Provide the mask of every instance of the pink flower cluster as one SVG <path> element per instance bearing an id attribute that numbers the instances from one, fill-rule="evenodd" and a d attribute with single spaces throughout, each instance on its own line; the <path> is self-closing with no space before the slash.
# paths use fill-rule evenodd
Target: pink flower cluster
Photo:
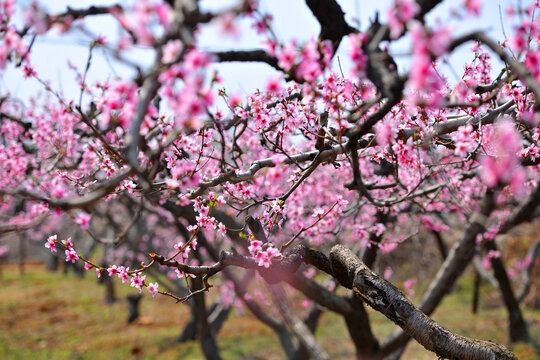
<path id="1" fill-rule="evenodd" d="M 272 259 L 282 256 L 279 250 L 273 246 L 269 246 L 263 251 L 263 243 L 258 240 L 251 240 L 249 247 L 250 254 L 255 257 L 258 266 L 262 266 L 266 268 L 270 267 Z"/>
<path id="2" fill-rule="evenodd" d="M 70 237 L 65 240 L 61 241 L 62 245 L 65 249 L 65 261 L 67 262 L 71 261 L 73 264 L 79 257 L 73 248 L 73 244 Z M 56 247 L 57 243 L 57 234 L 49 236 L 44 246 L 53 252 L 58 252 Z"/>
<path id="3" fill-rule="evenodd" d="M 466 156 L 468 152 L 473 150 L 475 146 L 475 136 L 477 134 L 473 132 L 473 128 L 471 124 L 467 124 L 467 125 L 459 127 L 457 132 L 452 134 L 452 139 L 455 143 L 454 155 L 459 156 Z"/>
<path id="4" fill-rule="evenodd" d="M 522 146 L 522 140 L 513 123 L 503 118 L 493 125 L 490 130 L 485 132 L 483 143 L 487 151 L 480 159 L 480 163 L 482 167 L 481 175 L 483 180 L 487 186 L 493 187 L 499 184 L 505 185 L 510 184 L 515 193 L 519 193 L 522 188 L 525 174 L 519 163 L 518 154 Z"/>
<path id="5" fill-rule="evenodd" d="M 437 57 L 444 54 L 451 40 L 451 30 L 447 27 L 439 27 L 433 31 L 425 28 L 420 23 L 415 22 L 411 29 L 411 33 L 413 46 L 413 54 L 414 58 L 409 76 L 408 85 L 407 101 L 411 107 L 418 105 L 430 109 L 434 109 L 440 106 L 444 97 L 445 81 L 436 71 L 432 62 L 432 56 Z"/>
<path id="6" fill-rule="evenodd" d="M 365 70 L 367 62 L 367 57 L 363 51 L 362 48 L 366 41 L 367 37 L 363 33 L 358 33 L 349 35 L 349 43 L 350 51 L 349 56 L 353 63 L 353 73 L 356 77 L 361 78 L 365 78 Z"/>
<path id="7" fill-rule="evenodd" d="M 279 51 L 277 51 L 278 65 L 287 71 L 295 68 L 295 74 L 299 79 L 303 79 L 309 82 L 313 82 L 324 73 L 325 69 L 330 68 L 333 52 L 332 46 L 328 41 L 318 42 L 312 38 L 301 47 L 298 52 L 296 41 L 292 40 L 288 45 Z"/>
<path id="8" fill-rule="evenodd" d="M 415 15 L 419 12 L 420 8 L 416 1 L 412 0 L 394 0 L 393 6 L 389 9 L 387 14 L 388 18 L 388 25 L 390 29 L 390 36 L 394 39 L 400 36 L 404 30 L 404 26 L 409 20 L 413 19 Z"/>

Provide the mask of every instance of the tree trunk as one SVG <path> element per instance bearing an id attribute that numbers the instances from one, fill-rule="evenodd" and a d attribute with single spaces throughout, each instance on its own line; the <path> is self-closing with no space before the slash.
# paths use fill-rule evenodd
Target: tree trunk
<path id="1" fill-rule="evenodd" d="M 286 323 L 288 324 L 292 331 L 298 338 L 300 342 L 307 350 L 311 358 L 318 360 L 328 360 L 330 359 L 329 355 L 325 352 L 315 338 L 313 334 L 307 326 L 296 316 L 288 303 L 287 303 L 285 295 L 280 284 L 269 286 L 269 288 L 276 304 Z"/>
<path id="2" fill-rule="evenodd" d="M 126 299 L 128 304 L 128 318 L 126 322 L 131 323 L 136 320 L 139 316 L 139 308 L 140 300 L 142 299 L 142 295 L 140 294 L 131 294 L 127 296 L 126 295 Z"/>
<path id="3" fill-rule="evenodd" d="M 54 272 L 58 270 L 59 264 L 59 258 L 57 254 L 57 253 L 50 252 L 47 257 L 47 265 L 46 267 L 47 271 L 52 272 Z"/>
<path id="4" fill-rule="evenodd" d="M 481 277 L 479 272 L 475 270 L 474 273 L 474 285 L 473 292 L 472 309 L 471 309 L 473 314 L 476 314 L 478 310 L 479 296 L 480 291 Z"/>
<path id="5" fill-rule="evenodd" d="M 19 268 L 19 272 L 20 276 L 24 276 L 25 272 L 26 251 L 25 241 L 24 237 L 20 236 L 19 237 L 19 262 L 18 260 Z"/>
<path id="6" fill-rule="evenodd" d="M 509 318 L 509 331 L 510 341 L 513 342 L 522 341 L 527 342 L 529 338 L 526 324 L 524 320 L 517 300 L 515 296 L 503 262 L 500 257 L 492 257 L 490 260 L 494 273 L 495 278 L 499 284 L 499 289 L 505 305 L 507 309 Z M 497 251 L 497 247 L 494 241 L 486 241 L 485 246 L 487 250 Z"/>
<path id="7" fill-rule="evenodd" d="M 196 315 L 197 322 L 196 327 L 196 332 L 199 338 L 199 341 L 204 355 L 207 360 L 221 360 L 221 357 L 214 336 L 208 323 L 207 312 L 204 293 L 199 293 L 193 296 L 194 302 L 194 311 Z M 199 276 L 191 280 L 192 286 L 192 290 L 195 291 L 203 288 L 202 278 Z"/>
<path id="8" fill-rule="evenodd" d="M 320 317 L 323 313 L 323 309 L 317 304 L 312 304 L 311 308 L 307 317 L 304 322 L 309 330 L 313 333 L 315 333 Z M 307 348 L 300 342 L 296 351 L 293 357 L 294 360 L 300 360 L 309 359 L 309 353 Z"/>
<path id="9" fill-rule="evenodd" d="M 191 314 L 189 322 L 187 323 L 182 332 L 176 339 L 175 341 L 179 343 L 187 342 L 188 341 L 192 341 L 196 339 L 196 323 L 197 323 L 195 315 L 194 307 L 193 303 L 188 302 L 188 303 L 190 307 L 190 314 Z"/>
<path id="10" fill-rule="evenodd" d="M 354 292 L 349 300 L 351 306 L 356 310 L 348 316 L 343 316 L 352 341 L 354 343 L 358 359 L 367 360 L 377 359 L 381 357 L 378 354 L 379 344 L 371 330 L 369 317 L 365 309 L 364 303 L 361 298 L 361 297 L 356 294 Z"/>

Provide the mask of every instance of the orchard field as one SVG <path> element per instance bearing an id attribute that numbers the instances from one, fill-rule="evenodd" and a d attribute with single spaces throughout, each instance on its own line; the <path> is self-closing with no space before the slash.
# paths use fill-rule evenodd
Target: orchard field
<path id="1" fill-rule="evenodd" d="M 126 320 L 128 315 L 127 306 L 123 297 L 130 292 L 128 288 L 118 286 L 118 301 L 107 305 L 104 300 L 104 289 L 92 278 L 86 277 L 82 280 L 73 274 L 49 273 L 42 264 L 28 264 L 22 282 L 18 266 L 8 265 L 2 268 L 3 295 L 0 300 L 0 358 L 8 360 L 15 359 L 90 359 L 94 360 L 117 359 L 160 359 L 173 358 L 187 360 L 201 359 L 203 356 L 196 340 L 179 344 L 174 341 L 188 322 L 190 315 L 188 307 L 176 304 L 166 297 L 152 300 L 147 297 L 141 302 L 141 317 L 134 323 L 128 324 Z M 483 302 L 488 303 L 490 299 L 498 304 L 495 308 L 482 308 L 478 314 L 473 315 L 471 311 L 472 277 L 468 276 L 459 283 L 460 291 L 447 297 L 434 317 L 435 320 L 461 334 L 492 340 L 503 344 L 507 342 L 505 312 L 492 288 L 487 284 L 482 287 Z M 233 315 L 219 332 L 218 339 L 224 359 L 283 359 L 283 353 L 274 334 L 246 312 Z M 354 348 L 341 335 L 346 329 L 342 319 L 330 313 L 323 318 L 321 327 L 316 336 L 334 359 L 354 359 Z M 540 358 L 540 310 L 525 307 L 524 312 L 531 329 L 532 344 L 517 344 L 513 350 L 520 359 L 531 360 Z M 405 359 L 429 360 L 437 358 L 418 344 L 411 344 L 404 355 Z M 380 314 L 370 310 L 375 333 L 382 335 L 387 334 L 393 329 Z"/>

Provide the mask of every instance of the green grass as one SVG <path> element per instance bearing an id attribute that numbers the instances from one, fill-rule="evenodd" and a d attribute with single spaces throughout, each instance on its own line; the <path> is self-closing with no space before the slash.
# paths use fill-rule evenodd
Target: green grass
<path id="1" fill-rule="evenodd" d="M 127 325 L 127 305 L 123 300 L 110 305 L 104 303 L 104 287 L 97 284 L 95 277 L 89 276 L 81 279 L 71 274 L 47 273 L 41 265 L 30 265 L 24 276 L 19 275 L 17 267 L 3 266 L 0 278 L 2 286 L 0 300 L 0 359 L 159 359 L 163 358 L 202 359 L 198 343 L 175 344 L 173 339 L 178 336 L 189 319 L 189 307 L 162 296 L 155 299 L 145 295 L 141 303 L 142 320 L 137 324 Z M 444 326 L 459 334 L 507 344 L 506 314 L 504 308 L 481 309 L 479 314 L 473 315 L 470 310 L 471 281 L 466 277 L 460 284 L 461 290 L 448 296 L 434 315 L 434 319 Z M 227 321 L 219 334 L 218 343 L 224 359 L 282 359 L 283 355 L 277 338 L 271 330 L 257 321 L 246 310 L 241 314 L 235 314 Z M 343 318 L 332 313 L 325 313 L 315 335 L 333 359 L 354 359 L 354 349 L 347 335 Z M 393 331 L 394 325 L 380 314 L 370 310 L 374 331 L 381 338 Z M 540 310 L 525 309 L 524 313 L 530 324 L 529 330 L 532 338 L 540 344 Z M 412 341 L 403 359 L 437 359 L 434 355 Z M 520 359 L 540 359 L 534 345 L 517 344 L 512 347 Z M 128 286 L 117 283 L 117 298 L 122 299 L 134 290 Z M 485 298 L 490 290 L 486 287 L 482 293 Z"/>

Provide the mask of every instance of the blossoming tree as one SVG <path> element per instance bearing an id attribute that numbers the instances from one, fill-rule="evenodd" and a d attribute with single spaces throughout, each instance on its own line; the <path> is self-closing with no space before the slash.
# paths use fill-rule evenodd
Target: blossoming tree
<path id="1" fill-rule="evenodd" d="M 18 100 L 3 86 L 0 103 L 0 234 L 37 227 L 49 250 L 65 254 L 65 261 L 78 262 L 102 277 L 117 276 L 139 290 L 195 303 L 203 352 L 207 358 L 219 359 L 218 347 L 209 322 L 204 297 L 220 295 L 223 302 L 239 301 L 277 334 L 288 358 L 330 358 L 312 334 L 324 309 L 343 316 L 359 359 L 398 358 L 411 337 L 442 358 L 511 359 L 516 357 L 502 345 L 464 337 L 442 327 L 429 318 L 477 253 L 491 267 L 509 315 L 510 341 L 528 340 L 527 329 L 519 306 L 520 294 L 515 293 L 497 246 L 497 236 L 537 216 L 540 202 L 539 167 L 540 26 L 537 0 L 525 6 L 510 3 L 506 16 L 516 25 L 506 39 L 495 39 L 480 31 L 456 35 L 447 24 L 426 22 L 426 16 L 441 0 L 394 0 L 383 24 L 377 17 L 367 27 L 351 26 L 336 0 L 305 0 L 321 28 L 318 38 L 303 43 L 280 41 L 272 25 L 272 17 L 259 9 L 256 1 L 240 1 L 237 5 L 215 13 L 201 10 L 196 0 L 142 0 L 111 6 L 79 8 L 51 14 L 35 2 L 23 10 L 23 24 L 14 23 L 15 1 L 1 0 L 0 5 L 0 69 L 15 68 L 43 84 L 43 96 Z M 39 76 L 33 65 L 32 46 L 43 34 L 84 29 L 85 18 L 103 14 L 114 18 L 123 32 L 114 43 L 100 36 L 91 40 L 86 68 L 73 68 L 81 93 L 64 94 Z M 376 259 L 382 253 L 397 252 L 423 226 L 441 238 L 453 223 L 462 222 L 461 233 L 416 305 L 390 282 L 393 270 L 374 272 Z M 225 62 L 263 62 L 282 75 L 267 80 L 265 87 L 245 97 L 227 93 L 211 64 Z M 264 39 L 260 49 L 201 50 L 197 39 L 199 27 L 211 23 L 234 36 L 238 18 L 248 18 Z M 132 78 L 111 78 L 89 83 L 86 78 L 96 48 L 136 71 Z M 62 239 L 56 234 L 60 220 L 78 224 L 93 240 L 107 246 L 107 265 L 80 250 L 77 237 Z M 454 85 L 441 74 L 441 63 L 461 45 L 472 47 L 471 58 Z M 377 339 L 372 332 L 365 305 L 379 311 L 398 326 L 387 339 Z M 398 69 L 390 45 L 406 36 L 411 42 L 410 70 Z M 124 55 L 135 45 L 154 50 L 152 65 L 145 68 Z M 465 0 L 455 9 L 454 18 L 467 20 L 480 14 L 480 1 Z M 291 288 L 313 305 L 305 320 L 287 303 Z M 347 75 L 332 61 L 339 47 L 345 47 L 350 67 Z M 178 278 L 190 278 L 181 295 L 166 283 Z M 500 60 L 501 68 L 492 70 L 492 57 Z M 521 268 L 530 266 L 533 258 L 527 258 Z"/>

